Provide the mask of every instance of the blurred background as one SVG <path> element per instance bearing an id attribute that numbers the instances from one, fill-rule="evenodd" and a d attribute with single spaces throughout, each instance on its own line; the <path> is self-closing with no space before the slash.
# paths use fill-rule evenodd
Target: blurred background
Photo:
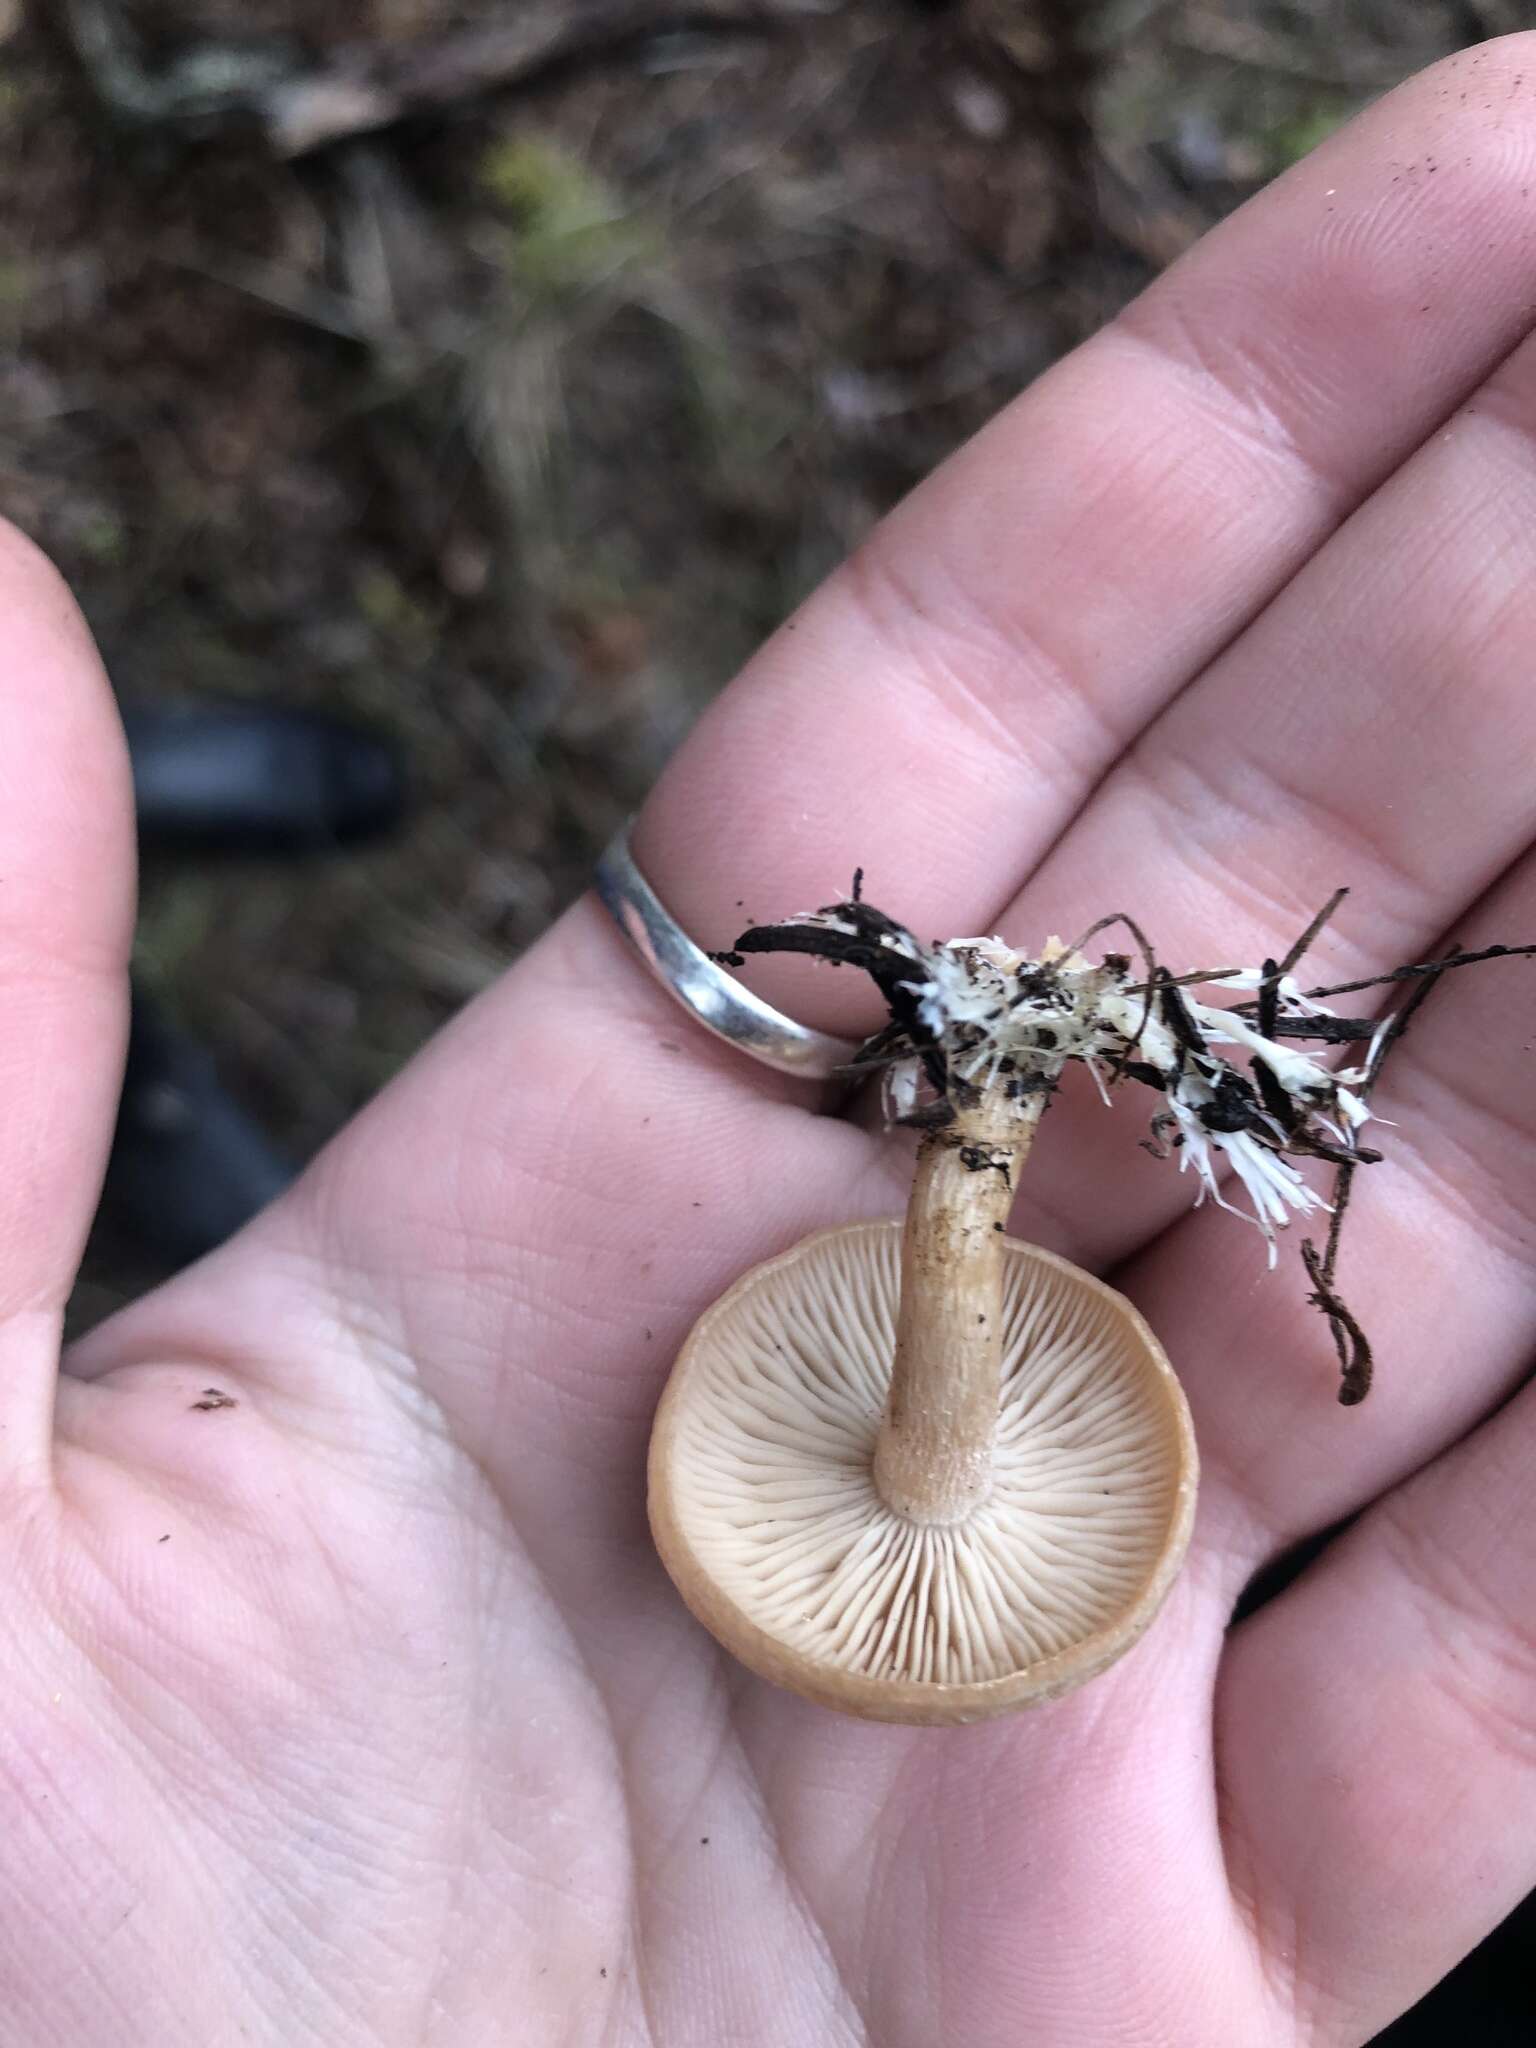
<path id="1" fill-rule="evenodd" d="M 1447 51 L 1536 21 L 1535 0 L 649 0 L 51 0 L 0 0 L 0 510 L 43 543 L 75 587 L 130 710 L 336 713 L 388 744 L 409 786 L 402 822 L 366 845 L 296 856 L 148 843 L 136 974 L 175 1079 L 195 1043 L 281 1163 L 309 1155 L 453 1010 L 493 978 L 583 886 L 597 850 L 740 659 L 911 483 L 1214 222 L 1371 98 Z M 76 1314 L 86 1322 L 175 1264 L 175 1249 L 142 1229 L 145 1175 L 132 1173 L 95 1239 Z M 1479 2042 L 1536 2040 L 1536 2010 L 1484 1956 Z M 176 1127 L 175 1093 L 149 1089 L 143 1116 Z"/>

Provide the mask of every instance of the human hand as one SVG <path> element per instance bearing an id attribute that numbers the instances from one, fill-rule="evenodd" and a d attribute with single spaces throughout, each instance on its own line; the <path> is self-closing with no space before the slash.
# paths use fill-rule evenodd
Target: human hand
<path id="1" fill-rule="evenodd" d="M 901 1208 L 911 1146 L 812 1113 L 802 1091 L 711 1043 L 652 985 L 589 900 L 451 1026 L 271 1211 L 223 1251 L 59 1357 L 59 1326 L 106 1146 L 123 1032 L 132 836 L 111 701 L 57 581 L 16 541 L 0 554 L 0 1147 L 0 1507 L 8 1569 L 0 1637 L 0 2043 L 123 2044 L 878 2044 L 878 2048 L 1359 2043 L 1417 1996 L 1536 1883 L 1536 1520 L 1528 1511 L 1536 1086 L 1521 1018 L 1525 962 L 1452 976 L 1399 1054 L 1377 1106 L 1398 1124 L 1356 1200 L 1346 1278 L 1380 1360 L 1372 1400 L 1342 1413 L 1326 1327 L 1252 1238 L 1135 1149 L 1132 1116 L 1069 1088 L 1046 1121 L 1014 1229 L 1113 1274 L 1144 1309 L 1186 1382 L 1202 1449 L 1203 1499 L 1187 1569 L 1148 1638 L 1087 1690 L 1010 1722 L 920 1731 L 847 1722 L 751 1679 L 693 1625 L 653 1557 L 644 1522 L 645 1435 L 667 1364 L 697 1313 L 747 1266 L 819 1226 Z M 1318 969 L 1342 978 L 1461 941 L 1536 936 L 1528 763 L 1536 746 L 1536 352 L 1534 42 L 1521 37 L 1451 61 L 1380 105 L 1225 226 L 936 476 L 770 643 L 680 754 L 643 816 L 636 851 L 661 896 L 702 943 L 837 894 L 861 863 L 873 896 L 924 933 L 995 930 L 1024 943 L 1130 908 L 1176 965 L 1281 950 L 1340 880 L 1354 887 Z M 793 1013 L 836 1029 L 870 1020 L 848 978 L 775 962 L 759 984 Z M 1296 1541 L 1352 1515 L 1360 1520 L 1278 1600 L 1226 1632 L 1244 1583 Z"/>

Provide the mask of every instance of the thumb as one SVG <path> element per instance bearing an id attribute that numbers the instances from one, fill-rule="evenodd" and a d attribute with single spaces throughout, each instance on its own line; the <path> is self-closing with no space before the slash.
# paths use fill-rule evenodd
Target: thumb
<path id="1" fill-rule="evenodd" d="M 131 789 L 126 754 L 110 689 L 84 623 L 59 576 L 30 543 L 0 522 L 0 1481 L 47 1459 L 63 1312 L 99 1192 L 118 1090 L 127 1008 L 126 972 L 133 917 L 135 867 Z"/>

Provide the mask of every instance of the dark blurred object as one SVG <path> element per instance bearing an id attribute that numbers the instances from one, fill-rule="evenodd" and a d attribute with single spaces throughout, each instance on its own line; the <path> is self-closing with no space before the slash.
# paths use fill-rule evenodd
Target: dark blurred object
<path id="1" fill-rule="evenodd" d="M 808 0 L 701 0 L 673 9 L 642 0 L 585 0 L 578 10 L 567 0 L 519 0 L 508 16 L 410 37 L 403 53 L 387 37 L 375 45 L 353 37 L 317 65 L 299 38 L 270 35 L 196 38 L 167 64 L 151 65 L 127 9 L 112 0 L 65 0 L 59 22 L 104 109 L 129 127 L 183 128 L 204 138 L 223 130 L 263 130 L 277 155 L 294 156 L 402 121 L 456 113 L 485 96 L 590 67 L 643 63 L 652 47 L 767 35 L 781 12 L 793 19 Z M 809 0 L 813 13 L 826 1 Z"/>
<path id="2" fill-rule="evenodd" d="M 1475 2044 L 1475 2048 L 1530 2048 L 1533 2041 L 1533 2006 L 1536 2002 L 1536 1900 L 1529 1899 L 1411 2012 L 1375 2038 L 1374 2048 L 1461 2048 L 1461 2044 Z"/>
<path id="3" fill-rule="evenodd" d="M 143 708 L 123 713 L 133 771 L 140 841 L 161 849 L 303 855 L 345 846 L 393 829 L 404 811 L 404 779 L 397 754 L 382 740 L 343 720 L 281 707 Z M 184 1265 L 222 1243 L 289 1184 L 298 1168 L 223 1089 L 210 1053 L 175 1028 L 136 983 L 123 1093 L 103 1197 L 103 1216 L 173 1268 Z"/>
<path id="4" fill-rule="evenodd" d="M 307 711 L 252 707 L 126 709 L 123 715 L 131 754 L 140 840 L 150 846 L 236 852 L 312 852 L 344 845 L 391 830 L 404 809 L 403 779 L 396 754 L 384 742 L 339 719 Z"/>
<path id="5" fill-rule="evenodd" d="M 289 1184 L 297 1170 L 221 1086 L 211 1054 L 172 1027 L 140 987 L 135 986 L 125 1081 L 103 1199 L 113 1217 L 158 1256 L 180 1267 L 222 1243 Z"/>

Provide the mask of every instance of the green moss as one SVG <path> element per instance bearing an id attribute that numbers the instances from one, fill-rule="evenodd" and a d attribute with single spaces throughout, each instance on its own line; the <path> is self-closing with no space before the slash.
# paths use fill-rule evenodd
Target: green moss
<path id="1" fill-rule="evenodd" d="M 664 239 L 652 225 L 624 207 L 619 198 L 572 153 L 541 137 L 519 136 L 494 142 L 481 157 L 478 179 L 481 190 L 499 212 L 508 217 L 511 231 L 503 243 L 506 272 L 525 292 L 537 298 L 560 299 L 609 283 L 618 273 L 664 260 Z"/>
<path id="2" fill-rule="evenodd" d="M 19 257 L 0 257 L 0 313 L 14 313 L 24 309 L 31 295 L 33 282 L 32 267 Z"/>
<path id="3" fill-rule="evenodd" d="M 359 611 L 379 641 L 413 664 L 429 658 L 437 639 L 437 620 L 429 609 L 419 602 L 392 573 L 378 564 L 362 569 L 354 579 L 354 596 Z"/>
<path id="4" fill-rule="evenodd" d="M 180 975 L 195 964 L 212 931 L 218 911 L 218 887 L 210 873 L 182 864 L 164 870 L 148 869 L 134 942 L 135 969 L 153 986 L 161 990 L 174 987 Z"/>
<path id="5" fill-rule="evenodd" d="M 1329 97 L 1297 111 L 1270 126 L 1259 139 L 1269 167 L 1277 173 L 1302 159 L 1346 122 L 1357 109 L 1351 102 Z"/>
<path id="6" fill-rule="evenodd" d="M 103 508 L 92 512 L 81 521 L 73 536 L 81 555 L 95 567 L 104 569 L 121 568 L 128 558 L 128 532 L 125 524 L 113 511 Z"/>

